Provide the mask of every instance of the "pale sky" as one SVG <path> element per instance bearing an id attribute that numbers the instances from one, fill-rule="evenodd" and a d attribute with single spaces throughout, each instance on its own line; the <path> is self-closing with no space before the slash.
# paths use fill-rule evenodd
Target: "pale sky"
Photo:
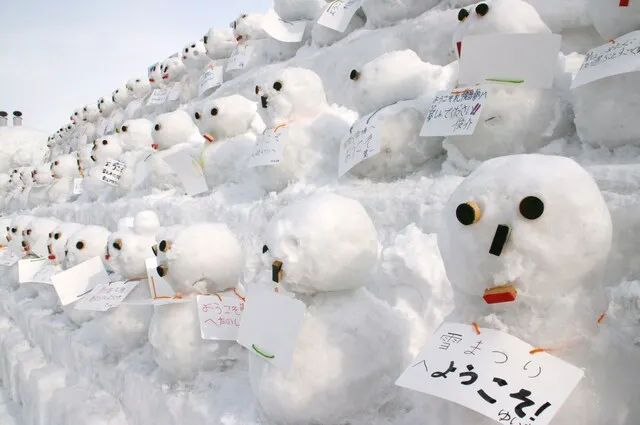
<path id="1" fill-rule="evenodd" d="M 148 66 L 173 54 L 190 42 L 199 39 L 212 27 L 226 27 L 241 13 L 266 12 L 272 4 L 272 0 L 98 0 L 0 0 L 0 109 L 8 112 L 10 117 L 15 109 L 23 112 L 23 125 L 51 133 L 69 121 L 69 117 L 74 109 L 93 102 L 124 84 L 129 78 L 146 76 Z"/>

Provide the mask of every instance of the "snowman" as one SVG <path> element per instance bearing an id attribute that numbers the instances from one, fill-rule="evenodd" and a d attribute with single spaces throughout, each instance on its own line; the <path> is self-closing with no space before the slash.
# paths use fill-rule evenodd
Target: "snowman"
<path id="1" fill-rule="evenodd" d="M 129 91 L 126 85 L 117 88 L 112 95 L 112 100 L 115 105 L 116 110 L 112 114 L 110 119 L 111 119 L 115 126 L 120 126 L 125 119 L 125 115 L 126 109 L 129 104 L 133 99 L 133 97 Z"/>
<path id="2" fill-rule="evenodd" d="M 628 145 L 640 147 L 640 129 L 637 124 L 637 116 L 638 106 L 634 96 L 629 95 L 640 83 L 640 72 L 631 72 L 606 77 L 577 87 L 573 91 L 573 106 L 575 113 L 575 124 L 579 139 L 588 144 L 609 149 L 615 149 Z M 589 12 L 596 28 L 604 41 L 614 40 L 630 32 L 640 30 L 640 3 L 636 1 L 602 0 L 598 1 L 588 1 Z"/>
<path id="3" fill-rule="evenodd" d="M 48 255 L 47 249 L 49 234 L 57 227 L 61 224 L 60 220 L 53 218 L 36 217 L 27 225 L 24 231 L 23 245 L 27 254 L 32 254 L 37 256 L 46 258 Z"/>
<path id="4" fill-rule="evenodd" d="M 129 92 L 131 99 L 124 112 L 124 120 L 135 118 L 140 114 L 145 98 L 151 93 L 151 87 L 147 78 L 133 78 L 128 80 L 125 86 Z"/>
<path id="5" fill-rule="evenodd" d="M 205 68 L 211 61 L 207 55 L 205 45 L 203 41 L 196 41 L 189 44 L 182 49 L 181 54 L 182 61 L 186 68 L 186 74 L 183 80 L 182 90 L 180 96 L 180 103 L 185 104 L 199 96 L 198 95 L 199 80 Z"/>
<path id="6" fill-rule="evenodd" d="M 13 252 L 15 254 L 21 258 L 26 258 L 27 254 L 22 244 L 24 240 L 23 232 L 27 226 L 35 217 L 28 215 L 17 215 L 12 219 L 7 237 L 9 247 Z"/>
<path id="7" fill-rule="evenodd" d="M 48 192 L 48 199 L 50 203 L 56 203 L 67 202 L 74 196 L 73 189 L 73 179 L 81 177 L 81 175 L 77 156 L 72 154 L 67 154 L 56 157 L 51 164 L 51 173 L 54 179 L 54 180 Z"/>
<path id="8" fill-rule="evenodd" d="M 49 201 L 48 192 L 54 180 L 51 170 L 51 163 L 45 163 L 37 166 L 33 172 L 33 179 L 34 183 L 28 197 L 28 203 L 30 208 L 46 205 Z"/>
<path id="9" fill-rule="evenodd" d="M 320 177 L 336 176 L 340 140 L 348 131 L 353 118 L 347 112 L 341 111 L 336 107 L 328 105 L 322 81 L 313 71 L 301 68 L 287 68 L 276 71 L 255 88 L 260 100 L 260 112 L 270 133 L 278 137 L 282 152 L 279 162 L 274 165 L 260 165 L 255 168 L 260 184 L 267 191 L 281 191 L 291 182 L 309 179 L 315 181 Z"/>
<path id="10" fill-rule="evenodd" d="M 99 99 L 98 103 L 98 107 L 101 114 L 104 119 L 108 120 L 107 125 L 106 124 L 103 134 L 98 134 L 95 136 L 99 137 L 112 131 L 111 128 L 115 128 L 116 123 L 121 121 L 123 116 L 123 112 L 113 100 L 113 95 L 108 95 Z M 108 125 L 110 123 L 112 125 Z"/>
<path id="11" fill-rule="evenodd" d="M 187 68 L 179 56 L 173 56 L 164 60 L 161 65 L 162 80 L 169 92 L 167 100 L 163 104 L 159 105 L 153 106 L 153 111 L 157 113 L 162 112 L 167 112 L 176 110 L 180 104 L 180 97 L 187 78 Z"/>
<path id="12" fill-rule="evenodd" d="M 86 200 L 93 201 L 100 199 L 105 199 L 113 195 L 114 191 L 113 187 L 105 183 L 102 179 L 102 172 L 106 164 L 107 160 L 117 160 L 123 151 L 118 134 L 110 134 L 94 140 L 91 157 L 92 163 L 89 167 L 83 166 L 84 162 L 79 163 L 84 168 L 83 191 L 81 198 Z"/>
<path id="13" fill-rule="evenodd" d="M 598 416 L 611 411 L 595 399 L 598 389 L 590 371 L 595 361 L 588 344 L 597 331 L 606 303 L 602 290 L 603 269 L 611 247 L 612 231 L 611 217 L 601 193 L 592 177 L 573 160 L 565 157 L 530 154 L 498 157 L 485 161 L 458 186 L 443 209 L 437 240 L 449 281 L 454 285 L 455 309 L 445 321 L 472 324 L 479 327 L 498 329 L 586 370 L 586 375 L 553 420 L 556 425 L 613 423 Z M 459 423 L 490 424 L 494 421 L 447 402 L 446 416 L 439 416 L 443 423 Z"/>
<path id="14" fill-rule="evenodd" d="M 10 226 L 11 226 L 12 219 L 8 217 L 0 217 L 0 249 L 5 249 L 8 247 L 9 243 Z"/>
<path id="15" fill-rule="evenodd" d="M 157 88 L 164 88 L 164 82 L 162 78 L 162 62 L 157 62 L 150 67 L 148 71 L 148 78 L 150 85 L 152 91 Z"/>
<path id="16" fill-rule="evenodd" d="M 242 353 L 242 348 L 233 341 L 203 340 L 200 333 L 196 296 L 200 294 L 213 294 L 227 291 L 233 295 L 241 274 L 243 263 L 241 246 L 234 234 L 224 224 L 212 223 L 201 223 L 185 227 L 172 241 L 164 240 L 159 243 L 158 248 L 166 258 L 158 266 L 158 274 L 167 280 L 176 294 L 183 298 L 184 302 L 156 306 L 149 331 L 149 340 L 154 350 L 154 358 L 161 369 L 174 379 L 181 380 L 191 380 L 201 371 L 227 367 L 238 359 Z"/>
<path id="17" fill-rule="evenodd" d="M 203 42 L 205 46 L 207 56 L 211 59 L 217 62 L 221 60 L 228 59 L 231 55 L 236 46 L 235 38 L 233 34 L 233 30 L 230 28 L 223 29 L 211 28 L 203 38 Z"/>
<path id="18" fill-rule="evenodd" d="M 548 89 L 527 88 L 502 84 L 490 85 L 487 98 L 479 121 L 472 135 L 449 136 L 445 139 L 444 146 L 448 153 L 448 159 L 456 167 L 464 169 L 473 169 L 481 161 L 502 155 L 535 152 L 552 141 L 569 134 L 572 128 L 569 104 L 567 100 L 568 88 L 570 81 L 569 74 L 564 71 L 564 56 L 559 54 L 558 67 L 553 87 Z M 523 0 L 488 0 L 460 10 L 458 14 L 458 25 L 454 32 L 453 47 L 459 56 L 462 50 L 464 37 L 472 35 L 501 34 L 551 34 L 550 30 L 540 17 L 532 5 Z"/>
<path id="19" fill-rule="evenodd" d="M 200 131 L 205 137 L 204 146 L 200 158 L 208 187 L 212 188 L 223 183 L 240 183 L 247 174 L 247 164 L 256 142 L 256 136 L 264 130 L 264 124 L 257 112 L 257 107 L 256 103 L 240 95 L 232 95 L 206 101 L 198 112 L 193 114 Z"/>
<path id="20" fill-rule="evenodd" d="M 118 197 L 123 196 L 128 192 L 139 187 L 146 177 L 146 169 L 147 165 L 146 161 L 154 153 L 152 135 L 154 123 L 149 120 L 144 118 L 125 121 L 121 127 L 117 128 L 118 136 L 118 143 L 123 151 L 118 155 L 117 159 L 125 164 L 126 167 L 122 173 L 119 182 L 118 187 L 115 188 L 115 192 Z"/>
<path id="21" fill-rule="evenodd" d="M 436 92 L 452 86 L 457 70 L 457 63 L 443 67 L 424 62 L 411 50 L 388 52 L 367 63 L 361 68 L 352 70 L 345 79 L 349 85 L 347 89 L 363 121 L 369 122 L 375 129 L 380 145 L 380 152 L 355 165 L 350 172 L 358 176 L 377 179 L 396 178 L 414 171 L 429 160 L 443 153 L 441 137 L 421 137 L 419 133 L 424 121 L 425 104 L 428 104 Z"/>
<path id="22" fill-rule="evenodd" d="M 65 256 L 66 243 L 70 236 L 85 227 L 80 223 L 67 222 L 60 224 L 48 234 L 47 249 L 49 254 L 48 259 L 52 261 L 56 265 L 62 266 Z"/>
<path id="23" fill-rule="evenodd" d="M 375 226 L 360 202 L 330 193 L 322 193 L 287 206 L 273 217 L 266 227 L 264 254 L 278 271 L 276 284 L 279 291 L 297 298 L 306 304 L 307 310 L 295 349 L 290 369 L 285 373 L 255 354 L 250 356 L 250 378 L 253 391 L 263 411 L 275 424 L 331 424 L 344 423 L 363 413 L 377 413 L 382 406 L 396 396 L 393 382 L 409 357 L 409 327 L 407 322 L 387 304 L 373 296 L 365 287 L 372 280 L 378 261 L 378 241 Z M 374 346 L 378 354 L 370 356 Z M 251 290 L 246 301 L 251 303 Z"/>

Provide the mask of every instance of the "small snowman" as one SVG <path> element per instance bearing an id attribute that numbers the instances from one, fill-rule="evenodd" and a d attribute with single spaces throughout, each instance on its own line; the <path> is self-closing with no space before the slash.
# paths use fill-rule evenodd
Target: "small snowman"
<path id="1" fill-rule="evenodd" d="M 102 97 L 98 101 L 98 106 L 100 113 L 104 119 L 106 119 L 113 122 L 114 127 L 116 122 L 118 122 L 122 119 L 123 111 L 116 104 L 113 99 L 113 94 Z M 106 127 L 104 132 L 108 132 L 108 130 Z M 101 136 L 104 134 L 98 134 L 95 136 Z"/>
<path id="2" fill-rule="evenodd" d="M 164 240 L 159 243 L 158 248 L 165 256 L 164 262 L 159 261 L 158 274 L 167 280 L 176 294 L 184 298 L 185 302 L 156 306 L 149 331 L 149 340 L 154 350 L 154 358 L 161 369 L 173 378 L 179 380 L 191 380 L 201 371 L 227 367 L 237 359 L 242 352 L 242 348 L 233 341 L 203 340 L 200 333 L 196 296 L 200 294 L 213 294 L 227 291 L 234 292 L 242 271 L 243 261 L 241 246 L 234 234 L 224 224 L 212 223 L 201 223 L 185 227 L 173 241 Z"/>
<path id="3" fill-rule="evenodd" d="M 49 203 L 57 203 L 68 202 L 74 196 L 73 189 L 73 182 L 75 178 L 81 177 L 77 156 L 72 154 L 65 154 L 55 158 L 51 164 L 51 173 L 54 179 L 48 193 Z"/>
<path id="4" fill-rule="evenodd" d="M 48 259 L 52 261 L 56 265 L 62 266 L 65 257 L 66 243 L 70 236 L 83 228 L 85 226 L 78 223 L 68 222 L 66 223 L 61 223 L 48 234 L 47 249 L 49 254 Z"/>
<path id="5" fill-rule="evenodd" d="M 0 249 L 5 249 L 9 246 L 9 241 L 8 237 L 10 233 L 10 228 L 12 219 L 8 217 L 0 217 Z"/>
<path id="6" fill-rule="evenodd" d="M 47 250 L 49 234 L 57 227 L 61 224 L 60 220 L 54 218 L 36 217 L 26 227 L 24 231 L 24 238 L 23 245 L 27 254 L 32 254 L 41 257 L 47 258 Z"/>
<path id="7" fill-rule="evenodd" d="M 102 180 L 102 172 L 108 160 L 117 160 L 123 151 L 118 134 L 112 134 L 101 137 L 95 140 L 92 149 L 91 159 L 93 163 L 89 169 L 84 171 L 83 188 L 83 192 L 81 198 L 91 201 L 107 198 L 113 196 L 114 189 Z"/>
<path id="8" fill-rule="evenodd" d="M 9 247 L 17 256 L 24 258 L 27 256 L 22 243 L 24 239 L 23 232 L 28 224 L 36 217 L 29 215 L 18 215 L 13 218 L 9 227 L 9 231 L 7 237 Z"/>
<path id="9" fill-rule="evenodd" d="M 211 61 L 206 52 L 206 48 L 203 41 L 195 41 L 190 43 L 182 49 L 181 54 L 182 61 L 186 68 L 186 74 L 183 80 L 180 98 L 180 103 L 185 104 L 199 96 L 198 95 L 199 80 L 205 68 Z"/>
<path id="10" fill-rule="evenodd" d="M 111 119 L 115 126 L 120 126 L 125 119 L 125 113 L 126 109 L 129 104 L 133 99 L 133 97 L 130 93 L 126 85 L 117 88 L 112 95 L 112 100 L 116 108 L 112 114 Z"/>
<path id="11" fill-rule="evenodd" d="M 236 41 L 231 28 L 221 29 L 211 28 L 203 38 L 203 42 L 205 46 L 207 56 L 211 59 L 217 62 L 220 60 L 228 59 L 236 47 Z"/>
<path id="12" fill-rule="evenodd" d="M 51 170 L 51 163 L 46 163 L 36 166 L 33 172 L 33 178 L 34 184 L 28 196 L 28 201 L 29 207 L 33 208 L 45 205 L 49 203 L 48 192 L 54 180 Z"/>
<path id="13" fill-rule="evenodd" d="M 260 100 L 260 112 L 270 133 L 276 135 L 282 152 L 279 162 L 274 165 L 260 165 L 255 168 L 260 184 L 266 191 L 279 191 L 285 188 L 290 182 L 324 177 L 336 175 L 340 140 L 348 131 L 353 119 L 350 115 L 331 106 L 327 102 L 322 81 L 318 75 L 311 70 L 300 68 L 287 68 L 276 71 L 255 88 Z"/>
<path id="14" fill-rule="evenodd" d="M 137 118 L 140 113 L 145 99 L 152 89 L 147 78 L 133 78 L 128 80 L 125 86 L 129 92 L 131 99 L 124 112 L 124 118 L 125 120 Z"/>
<path id="15" fill-rule="evenodd" d="M 115 190 L 116 196 L 123 196 L 130 191 L 139 188 L 146 178 L 146 161 L 154 153 L 152 135 L 154 123 L 149 120 L 144 118 L 125 121 L 117 130 L 119 138 L 119 143 L 122 149 L 122 153 L 118 156 L 118 160 L 124 163 L 126 167 L 121 176 L 118 186 Z"/>
<path id="16" fill-rule="evenodd" d="M 374 296 L 364 287 L 373 280 L 378 260 L 378 241 L 375 226 L 360 202 L 325 192 L 287 206 L 273 217 L 266 227 L 264 251 L 274 269 L 279 291 L 297 298 L 306 304 L 307 308 L 289 371 L 284 372 L 255 354 L 249 360 L 252 389 L 263 411 L 270 420 L 279 424 L 334 424 L 350 422 L 353 418 L 364 413 L 374 414 L 398 393 L 393 384 L 409 357 L 409 327 L 407 322 L 387 304 Z M 378 355 L 370 356 L 374 346 Z M 251 290 L 246 301 L 251 304 Z"/>
<path id="17" fill-rule="evenodd" d="M 150 85 L 152 91 L 157 88 L 164 88 L 164 82 L 162 78 L 162 62 L 157 62 L 150 67 L 148 71 L 148 78 Z"/>

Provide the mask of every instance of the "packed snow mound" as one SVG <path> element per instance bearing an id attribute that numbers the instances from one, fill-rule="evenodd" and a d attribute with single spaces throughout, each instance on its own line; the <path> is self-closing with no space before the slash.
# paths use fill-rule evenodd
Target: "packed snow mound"
<path id="1" fill-rule="evenodd" d="M 47 134 L 41 131 L 21 126 L 5 126 L 0 128 L 0 145 L 2 148 L 0 151 L 0 173 L 6 173 L 12 168 L 28 166 L 41 163 L 47 152 Z"/>

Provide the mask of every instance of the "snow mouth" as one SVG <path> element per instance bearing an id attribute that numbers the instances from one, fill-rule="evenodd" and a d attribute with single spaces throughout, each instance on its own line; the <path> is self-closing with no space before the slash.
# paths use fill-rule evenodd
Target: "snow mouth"
<path id="1" fill-rule="evenodd" d="M 243 36 L 242 35 L 238 35 L 237 37 L 236 35 L 236 39 L 238 42 L 242 40 Z"/>
<path id="2" fill-rule="evenodd" d="M 511 283 L 503 285 L 490 288 L 488 288 L 484 291 L 483 298 L 487 304 L 494 304 L 512 302 L 516 300 L 517 294 L 517 290 L 514 285 Z"/>
<path id="3" fill-rule="evenodd" d="M 456 44 L 457 51 L 459 58 L 461 55 L 461 51 L 462 41 L 458 41 Z"/>

